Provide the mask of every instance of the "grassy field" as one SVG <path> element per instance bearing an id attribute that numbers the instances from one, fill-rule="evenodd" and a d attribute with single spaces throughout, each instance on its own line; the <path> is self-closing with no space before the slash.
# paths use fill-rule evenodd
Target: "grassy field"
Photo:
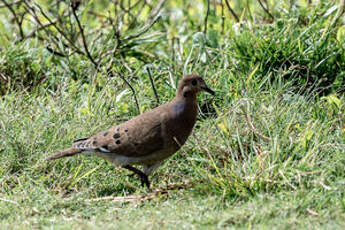
<path id="1" fill-rule="evenodd" d="M 125 17 L 116 46 L 105 25 L 99 39 L 93 40 L 94 32 L 87 35 L 89 58 L 80 32 L 75 39 L 75 46 L 55 28 L 24 39 L 18 39 L 20 32 L 11 16 L 5 18 L 1 12 L 11 13 L 7 7 L 0 7 L 0 129 L 0 229 L 327 229 L 345 229 L 345 205 L 345 31 L 342 1 L 297 2 L 269 1 L 269 11 L 264 11 L 257 1 L 231 1 L 231 5 L 240 22 L 226 8 L 211 1 L 206 21 L 207 1 L 184 1 L 180 3 L 166 3 L 161 7 L 162 17 L 144 33 L 134 38 L 128 38 L 144 27 L 147 12 L 143 12 L 137 28 L 131 29 L 131 16 Z M 216 96 L 204 95 L 199 96 L 200 114 L 192 135 L 182 149 L 171 158 L 151 177 L 152 191 L 142 188 L 138 179 L 128 177 L 128 171 L 116 168 L 96 156 L 82 155 L 46 163 L 44 158 L 61 149 L 68 147 L 74 139 L 86 137 L 120 123 L 157 105 L 151 79 L 159 95 L 159 105 L 174 98 L 177 84 L 182 74 L 197 73 L 204 77 L 209 86 L 216 91 Z M 92 17 L 91 9 L 99 12 L 107 3 L 100 1 L 82 4 L 79 15 L 85 31 L 92 31 L 100 26 L 103 16 Z M 27 14 L 23 25 L 25 35 L 35 28 L 28 20 L 34 15 Z M 52 1 L 36 1 L 43 11 L 47 11 Z M 102 51 L 113 50 L 114 54 L 106 56 Z M 12 9 L 19 12 L 30 5 Z M 222 22 L 222 10 L 226 16 Z M 54 12 L 48 12 L 52 19 Z M 205 20 L 208 26 L 205 34 Z"/>

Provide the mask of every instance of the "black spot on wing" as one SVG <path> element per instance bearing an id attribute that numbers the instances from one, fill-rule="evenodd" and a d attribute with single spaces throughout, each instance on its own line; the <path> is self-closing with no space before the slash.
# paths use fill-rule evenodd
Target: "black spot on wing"
<path id="1" fill-rule="evenodd" d="M 147 129 L 143 130 L 145 132 L 140 132 L 140 137 L 135 137 L 127 135 L 133 130 L 129 127 L 124 127 L 120 130 L 124 132 L 120 134 L 122 139 L 113 139 L 113 143 L 109 143 L 109 148 L 112 148 L 111 152 L 117 152 L 121 155 L 126 156 L 146 156 L 164 148 L 164 140 L 162 134 L 162 124 L 157 122 Z M 129 129 L 126 135 L 125 129 Z"/>
<path id="2" fill-rule="evenodd" d="M 128 129 L 123 130 L 126 132 L 128 132 Z"/>
<path id="3" fill-rule="evenodd" d="M 115 133 L 113 136 L 114 139 L 120 138 L 120 134 L 119 133 Z"/>
<path id="4" fill-rule="evenodd" d="M 84 141 L 90 138 L 82 138 L 80 139 L 74 140 L 73 143 L 79 142 L 80 141 Z"/>

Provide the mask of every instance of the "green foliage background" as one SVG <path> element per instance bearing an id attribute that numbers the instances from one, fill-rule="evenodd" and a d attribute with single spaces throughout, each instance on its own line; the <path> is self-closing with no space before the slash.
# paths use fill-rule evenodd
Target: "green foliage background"
<path id="1" fill-rule="evenodd" d="M 67 33 L 74 45 L 64 46 L 69 41 L 60 37 L 55 41 L 53 36 L 59 36 L 57 29 L 50 27 L 49 32 L 40 30 L 35 36 L 22 39 L 9 8 L 0 7 L 0 152 L 1 156 L 0 179 L 0 229 L 52 228 L 57 229 L 146 229 L 155 228 L 178 229 L 202 228 L 213 229 L 224 228 L 289 229 L 293 226 L 308 229 L 321 228 L 344 229 L 345 196 L 344 192 L 345 144 L 344 88 L 345 82 L 345 32 L 343 11 L 344 1 L 262 1 L 274 18 L 264 11 L 258 1 L 228 1 L 239 18 L 239 22 L 231 15 L 224 1 L 211 1 L 207 19 L 207 30 L 205 34 L 207 1 L 166 1 L 162 7 L 159 19 L 149 28 L 150 7 L 145 8 L 135 20 L 129 16 L 124 16 L 123 25 L 118 31 L 104 18 L 117 16 L 114 5 L 107 1 L 83 1 L 77 13 L 86 35 L 86 41 L 91 55 L 99 65 L 95 66 L 85 52 L 80 32 L 72 15 L 61 18 L 58 27 Z M 163 165 L 152 178 L 153 187 L 160 192 L 150 193 L 134 178 L 127 178 L 125 170 L 115 169 L 108 163 L 94 156 L 80 156 L 47 163 L 43 158 L 69 145 L 72 141 L 103 130 L 157 106 L 148 69 L 158 93 L 161 104 L 174 98 L 177 83 L 183 74 L 199 73 L 216 92 L 215 98 L 205 94 L 199 97 L 200 116 L 192 135 L 184 147 Z M 63 2 L 55 12 L 53 7 L 54 1 L 32 1 L 53 19 L 70 10 L 69 2 Z M 26 15 L 22 27 L 25 35 L 36 29 L 32 16 Z M 134 201 L 96 200 L 105 196 L 120 197 L 135 197 Z M 13 8 L 18 13 L 26 11 L 24 4 Z M 54 55 L 47 47 L 63 53 L 65 57 Z M 49 22 L 40 14 L 42 22 Z M 160 1 L 151 1 L 153 7 Z M 137 108 L 132 89 L 138 102 Z"/>

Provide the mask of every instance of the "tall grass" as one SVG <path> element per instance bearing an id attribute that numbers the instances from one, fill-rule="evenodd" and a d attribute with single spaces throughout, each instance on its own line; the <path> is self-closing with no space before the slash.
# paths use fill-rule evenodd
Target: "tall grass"
<path id="1" fill-rule="evenodd" d="M 172 2 L 167 5 L 162 20 L 152 28 L 162 31 L 166 39 L 147 43 L 143 46 L 156 55 L 149 63 L 132 57 L 116 62 L 110 70 L 94 71 L 91 61 L 73 54 L 67 59 L 57 57 L 48 52 L 39 40 L 11 42 L 0 48 L 0 79 L 13 79 L 5 86 L 1 81 L 0 114 L 0 225 L 2 229 L 55 228 L 73 229 L 184 228 L 289 228 L 293 225 L 305 229 L 330 227 L 342 229 L 345 208 L 344 175 L 345 160 L 344 71 L 343 18 L 334 23 L 338 9 L 333 2 L 321 1 L 312 5 L 302 2 L 298 5 L 290 5 L 284 2 L 274 5 L 269 2 L 274 20 L 268 20 L 268 14 L 254 7 L 259 3 L 231 1 L 231 5 L 243 21 L 237 23 L 227 14 L 223 31 L 221 24 L 221 7 L 209 14 L 207 34 L 202 33 L 204 20 L 197 9 L 207 12 L 205 6 L 199 2 L 188 9 Z M 199 73 L 216 92 L 216 96 L 202 95 L 198 98 L 200 114 L 192 135 L 182 149 L 164 164 L 152 177 L 153 194 L 141 187 L 138 180 L 127 177 L 127 173 L 94 156 L 81 155 L 52 162 L 44 162 L 45 157 L 70 145 L 73 140 L 85 137 L 115 125 L 156 106 L 156 99 L 151 83 L 151 76 L 162 104 L 174 98 L 179 79 L 186 73 Z M 124 202 L 115 202 L 112 197 L 132 198 Z M 108 71 L 121 72 L 127 81 L 117 75 L 110 75 Z M 166 16 L 175 13 L 175 19 Z M 139 102 L 137 107 L 133 94 Z"/>

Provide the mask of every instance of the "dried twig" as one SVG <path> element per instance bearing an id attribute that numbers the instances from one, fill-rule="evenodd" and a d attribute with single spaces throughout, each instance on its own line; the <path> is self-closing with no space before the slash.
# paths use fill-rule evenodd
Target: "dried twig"
<path id="1" fill-rule="evenodd" d="M 231 7 L 228 1 L 229 0 L 225 0 L 225 2 L 229 11 L 230 11 L 233 17 L 235 18 L 236 22 L 239 22 L 239 18 Z"/>
<path id="2" fill-rule="evenodd" d="M 35 9 L 28 0 L 24 0 L 24 2 L 26 6 L 27 12 L 31 15 L 32 15 L 36 22 L 37 23 L 39 24 L 48 36 L 54 38 L 56 43 L 57 43 L 61 41 L 61 39 L 57 37 L 54 33 L 50 32 L 42 23 L 39 17 L 36 13 Z M 40 12 L 57 31 L 65 38 L 78 54 L 84 55 L 84 51 L 83 53 L 79 48 L 75 46 L 73 41 L 71 41 L 65 33 L 48 17 L 43 10 L 39 5 L 35 5 L 39 10 Z M 69 46 L 63 43 L 63 44 L 65 47 L 69 47 Z"/>
<path id="3" fill-rule="evenodd" d="M 145 33 L 157 22 L 160 17 L 160 15 L 158 15 L 146 26 L 144 26 L 144 29 L 143 29 L 139 32 L 135 34 L 130 35 L 124 38 L 123 41 L 125 41 L 133 39 L 138 37 Z"/>
<path id="4" fill-rule="evenodd" d="M 150 20 L 151 18 L 151 20 L 158 15 L 161 9 L 166 1 L 167 0 L 162 0 L 158 3 L 157 3 L 155 7 L 152 11 L 149 17 Z"/>
<path id="5" fill-rule="evenodd" d="M 32 30 L 29 34 L 25 35 L 25 39 L 28 38 L 34 37 L 38 31 L 42 30 L 48 27 L 53 26 L 51 25 L 57 23 L 57 20 L 53 20 L 52 23 L 49 23 L 43 24 L 35 29 Z"/>
<path id="6" fill-rule="evenodd" d="M 342 2 L 341 0 L 337 11 L 336 14 L 332 20 L 332 22 L 330 24 L 329 28 L 334 28 L 335 25 L 339 19 L 344 13 L 345 9 L 345 0 L 342 0 Z"/>
<path id="7" fill-rule="evenodd" d="M 77 24 L 81 34 L 84 48 L 87 55 L 87 56 L 92 63 L 94 64 L 96 69 L 98 69 L 98 65 L 99 66 L 97 62 L 95 62 L 95 61 L 90 53 L 88 48 L 87 43 L 84 32 L 84 30 L 76 13 L 76 8 L 74 7 L 70 7 L 72 8 L 72 12 L 77 22 Z"/>
<path id="8" fill-rule="evenodd" d="M 55 50 L 52 48 L 48 46 L 45 48 L 51 53 L 54 55 L 62 57 L 66 57 L 66 55 L 60 52 Z"/>
<path id="9" fill-rule="evenodd" d="M 6 0 L 2 0 L 2 1 L 4 4 L 10 11 L 14 17 L 14 19 L 15 21 L 18 26 L 19 31 L 20 35 L 20 39 L 18 40 L 22 41 L 24 38 L 24 34 L 22 26 L 23 20 L 23 16 L 20 20 L 19 17 L 15 11 L 12 7 L 13 3 L 7 3 L 7 1 Z M 20 1 L 17 3 L 21 3 L 23 1 Z"/>
<path id="10" fill-rule="evenodd" d="M 224 31 L 225 21 L 224 8 L 224 4 L 225 3 L 221 2 L 221 32 L 223 35 Z"/>
<path id="11" fill-rule="evenodd" d="M 204 34 L 207 34 L 207 28 L 208 18 L 210 7 L 210 0 L 207 0 L 207 9 L 205 18 L 204 23 Z"/>
<path id="12" fill-rule="evenodd" d="M 30 4 L 30 3 L 25 0 L 24 2 L 26 6 L 23 8 L 25 8 L 27 13 L 31 15 L 35 20 L 35 22 L 41 26 L 37 29 L 29 33 L 25 38 L 28 38 L 35 35 L 38 31 L 39 30 L 44 30 L 45 33 L 50 37 L 54 39 L 56 43 L 60 41 L 60 39 L 54 34 L 50 32 L 47 28 L 52 25 L 56 25 L 55 24 L 54 22 L 50 22 L 47 24 L 42 24 L 35 10 Z M 48 46 L 47 50 L 50 52 L 59 56 L 67 56 L 60 52 L 53 50 L 48 44 Z M 39 39 L 43 41 L 46 39 L 39 36 L 38 37 Z M 67 46 L 67 45 L 63 43 L 62 43 L 66 48 Z M 58 20 L 54 21 L 57 22 L 57 21 Z"/>
<path id="13" fill-rule="evenodd" d="M 122 197 L 118 197 L 110 196 L 102 197 L 89 200 L 90 201 L 102 201 L 111 200 L 115 202 L 133 202 L 144 201 L 152 199 L 155 196 L 151 194 L 150 194 L 146 196 L 144 195 L 134 195 Z"/>
<path id="14" fill-rule="evenodd" d="M 36 37 L 45 42 L 48 51 L 55 55 L 62 57 L 68 57 L 76 53 L 89 59 L 97 69 L 107 62 L 104 58 L 109 55 L 120 58 L 125 56 L 128 52 L 132 52 L 132 47 L 135 42 L 148 32 L 160 18 L 160 13 L 166 1 L 162 0 L 156 1 L 154 5 L 148 1 L 135 0 L 131 1 L 112 1 L 115 12 L 115 17 L 99 14 L 96 17 L 102 17 L 103 23 L 95 31 L 89 32 L 87 27 L 83 25 L 77 8 L 81 5 L 81 0 L 74 0 L 68 1 L 72 4 L 62 14 L 53 8 L 59 9 L 60 4 L 65 4 L 65 1 L 53 1 L 47 9 L 35 1 L 27 0 L 0 0 L 0 7 L 7 7 L 14 16 L 13 23 L 19 25 L 18 37 L 22 40 Z M 94 43 L 101 39 L 107 40 L 111 36 L 113 32 L 115 41 L 107 43 L 99 52 L 94 53 L 92 48 Z M 148 19 L 142 27 L 139 22 L 140 17 L 147 8 L 151 11 L 147 18 Z M 33 25 L 32 30 L 26 33 L 22 28 L 22 23 L 24 19 Z M 110 27 L 109 33 L 105 36 L 104 27 Z M 17 9 L 16 4 L 22 4 L 19 12 Z M 148 55 L 136 48 L 135 52 L 139 52 L 146 55 Z M 24 18 L 28 13 L 31 17 Z M 96 14 L 90 11 L 86 13 Z M 80 42 L 76 42 L 76 38 L 78 38 Z M 131 81 L 127 78 L 129 83 Z"/>
<path id="15" fill-rule="evenodd" d="M 71 47 L 73 47 L 77 53 L 84 55 L 86 54 L 75 45 L 74 41 L 71 40 L 64 31 L 55 24 L 52 20 L 43 10 L 39 5 L 35 4 L 35 7 L 37 7 L 44 18 L 48 20 L 48 21 L 59 33 L 63 37 L 67 40 Z M 43 26 L 33 7 L 28 0 L 24 0 L 24 2 L 26 5 L 31 11 L 31 15 L 35 18 L 36 22 L 40 24 L 40 26 Z M 61 40 L 47 30 L 44 30 L 48 33 L 46 34 L 52 34 L 54 38 L 58 41 Z"/>
<path id="16" fill-rule="evenodd" d="M 5 8 L 5 7 L 9 8 L 9 6 L 16 5 L 16 4 L 20 4 L 20 3 L 24 1 L 22 0 L 20 0 L 14 1 L 10 3 L 8 3 L 3 0 L 2 1 L 6 4 L 0 5 L 0 8 Z"/>
<path id="17" fill-rule="evenodd" d="M 130 88 L 132 92 L 136 105 L 138 112 L 139 115 L 140 113 L 140 109 L 136 94 L 135 90 L 134 89 L 131 85 L 126 79 L 123 75 L 122 73 L 118 72 L 117 73 L 119 77 L 120 75 L 120 77 Z"/>
<path id="18" fill-rule="evenodd" d="M 258 1 L 260 5 L 266 13 L 270 16 L 272 20 L 274 20 L 274 16 L 269 12 L 268 7 L 269 6 L 265 7 L 261 1 L 262 0 L 258 0 Z M 267 2 L 266 3 L 267 5 Z"/>
<path id="19" fill-rule="evenodd" d="M 345 144 L 337 143 L 327 143 L 322 145 L 321 144 L 320 148 L 328 148 L 326 147 L 336 148 L 345 149 Z"/>
<path id="20" fill-rule="evenodd" d="M 153 89 L 157 104 L 157 106 L 160 104 L 159 97 L 155 87 L 154 82 L 152 77 L 151 72 L 149 67 L 146 67 L 147 72 L 149 76 L 152 88 Z"/>
<path id="21" fill-rule="evenodd" d="M 265 141 L 268 142 L 270 139 L 259 132 L 253 124 L 251 120 L 251 118 L 248 113 L 245 107 L 243 106 L 240 107 L 244 114 L 248 125 L 250 129 L 253 133 L 261 138 Z M 249 111 L 249 104 L 247 101 L 247 105 Z"/>
<path id="22" fill-rule="evenodd" d="M 10 203 L 17 205 L 18 205 L 18 203 L 14 201 L 3 198 L 0 198 L 0 201 L 2 201 Z"/>
<path id="23" fill-rule="evenodd" d="M 320 216 L 320 214 L 308 208 L 306 210 L 310 215 L 315 216 Z"/>
<path id="24" fill-rule="evenodd" d="M 177 183 L 169 185 L 165 188 L 159 188 L 152 192 L 146 195 L 142 194 L 143 195 L 133 195 L 121 197 L 109 196 L 92 199 L 88 200 L 89 201 L 103 201 L 110 200 L 116 202 L 140 202 L 150 200 L 161 195 L 168 195 L 170 191 L 184 189 L 189 187 L 193 185 L 193 181 L 184 181 L 181 183 Z"/>
<path id="25" fill-rule="evenodd" d="M 338 115 L 339 117 L 340 124 L 340 128 L 345 130 L 345 121 L 344 119 L 345 117 L 343 113 L 343 108 L 345 108 L 345 104 L 342 104 L 339 109 Z"/>

